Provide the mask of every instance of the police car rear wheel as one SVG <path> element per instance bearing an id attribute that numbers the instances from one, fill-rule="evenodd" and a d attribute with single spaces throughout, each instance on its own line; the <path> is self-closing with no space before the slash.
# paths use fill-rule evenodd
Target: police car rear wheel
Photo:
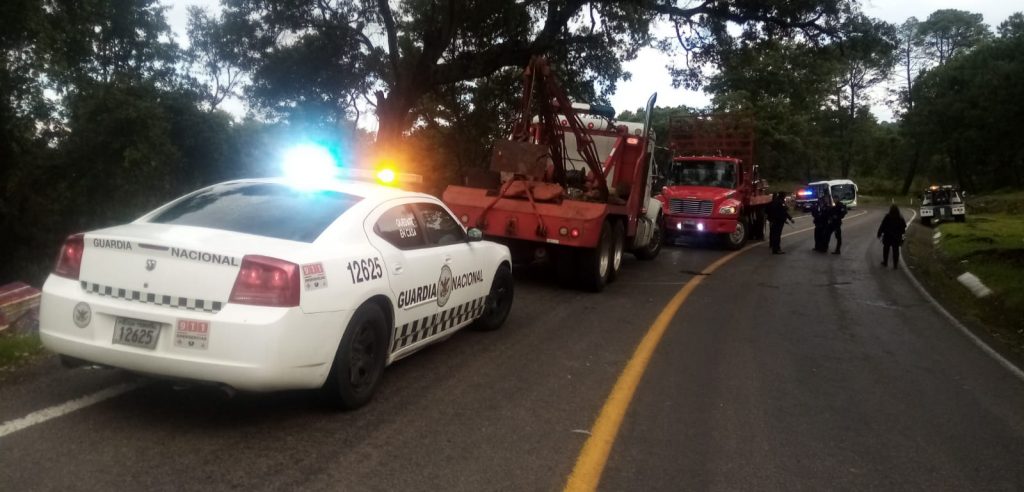
<path id="1" fill-rule="evenodd" d="M 496 272 L 489 293 L 485 299 L 484 313 L 471 325 L 472 329 L 479 331 L 492 331 L 501 327 L 509 314 L 514 296 L 514 282 L 510 268 L 502 264 Z"/>
<path id="2" fill-rule="evenodd" d="M 333 405 L 343 409 L 353 409 L 361 407 L 370 401 L 379 383 L 385 365 L 387 338 L 386 317 L 378 306 L 371 304 L 364 304 L 354 314 L 343 336 L 336 353 L 330 374 L 324 386 L 325 394 Z"/>

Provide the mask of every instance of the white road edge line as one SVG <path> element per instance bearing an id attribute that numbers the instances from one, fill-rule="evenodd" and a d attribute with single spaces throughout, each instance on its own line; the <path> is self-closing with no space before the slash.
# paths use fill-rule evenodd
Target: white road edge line
<path id="1" fill-rule="evenodd" d="M 1017 378 L 1024 382 L 1024 371 L 1005 358 L 993 349 L 986 343 L 974 334 L 956 318 L 950 313 L 933 297 L 924 288 L 918 281 L 907 266 L 905 261 L 902 269 L 912 283 L 924 297 L 964 335 Z M 916 210 L 912 210 L 913 215 L 907 226 L 907 230 L 912 224 L 917 215 Z"/>
<path id="2" fill-rule="evenodd" d="M 24 417 L 8 421 L 0 424 L 0 438 L 24 429 L 47 421 L 118 396 L 138 388 L 140 383 L 126 383 L 106 388 L 97 392 L 57 405 L 33 412 Z"/>

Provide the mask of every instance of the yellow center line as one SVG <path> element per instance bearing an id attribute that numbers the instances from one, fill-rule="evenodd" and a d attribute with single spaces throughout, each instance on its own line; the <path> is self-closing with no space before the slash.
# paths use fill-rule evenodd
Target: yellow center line
<path id="1" fill-rule="evenodd" d="M 624 417 L 653 354 L 673 318 L 689 296 L 706 277 L 737 256 L 749 250 L 759 246 L 763 247 L 763 243 L 754 243 L 718 259 L 689 281 L 678 291 L 663 309 L 643 337 L 615 384 L 605 402 L 577 459 L 576 463 L 565 487 L 565 491 L 591 491 L 596 490 Z M 814 229 L 810 227 L 783 234 L 784 237 Z M 848 217 L 850 219 L 865 215 L 867 211 Z"/>

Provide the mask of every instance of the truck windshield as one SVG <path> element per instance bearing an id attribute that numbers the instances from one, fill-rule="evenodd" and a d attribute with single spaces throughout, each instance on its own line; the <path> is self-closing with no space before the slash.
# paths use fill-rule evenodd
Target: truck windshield
<path id="1" fill-rule="evenodd" d="M 735 163 L 730 161 L 710 160 L 706 161 L 688 160 L 681 160 L 673 162 L 668 178 L 668 185 L 682 185 L 715 187 L 733 189 L 736 183 Z"/>
<path id="2" fill-rule="evenodd" d="M 958 204 L 963 203 L 962 199 L 957 191 L 944 189 L 932 190 L 926 191 L 923 197 L 922 205 L 947 205 L 953 203 Z"/>
<path id="3" fill-rule="evenodd" d="M 833 185 L 831 188 L 833 199 L 838 201 L 849 202 L 856 198 L 855 186 L 851 184 L 842 184 L 840 185 Z"/>

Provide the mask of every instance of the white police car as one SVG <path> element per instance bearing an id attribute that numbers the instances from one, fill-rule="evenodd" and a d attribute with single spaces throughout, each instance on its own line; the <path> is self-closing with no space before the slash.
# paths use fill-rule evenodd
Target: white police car
<path id="1" fill-rule="evenodd" d="M 509 250 L 504 245 L 481 240 L 477 230 L 466 231 L 441 202 L 431 196 L 363 182 L 335 182 L 299 189 L 284 179 L 234 180 L 205 188 L 175 200 L 129 224 L 71 236 L 64 244 L 54 271 L 45 283 L 41 300 L 40 333 L 45 346 L 72 361 L 81 360 L 159 376 L 216 383 L 251 392 L 320 387 L 342 408 L 356 408 L 370 400 L 385 366 L 467 326 L 490 331 L 503 325 L 514 299 Z"/>

